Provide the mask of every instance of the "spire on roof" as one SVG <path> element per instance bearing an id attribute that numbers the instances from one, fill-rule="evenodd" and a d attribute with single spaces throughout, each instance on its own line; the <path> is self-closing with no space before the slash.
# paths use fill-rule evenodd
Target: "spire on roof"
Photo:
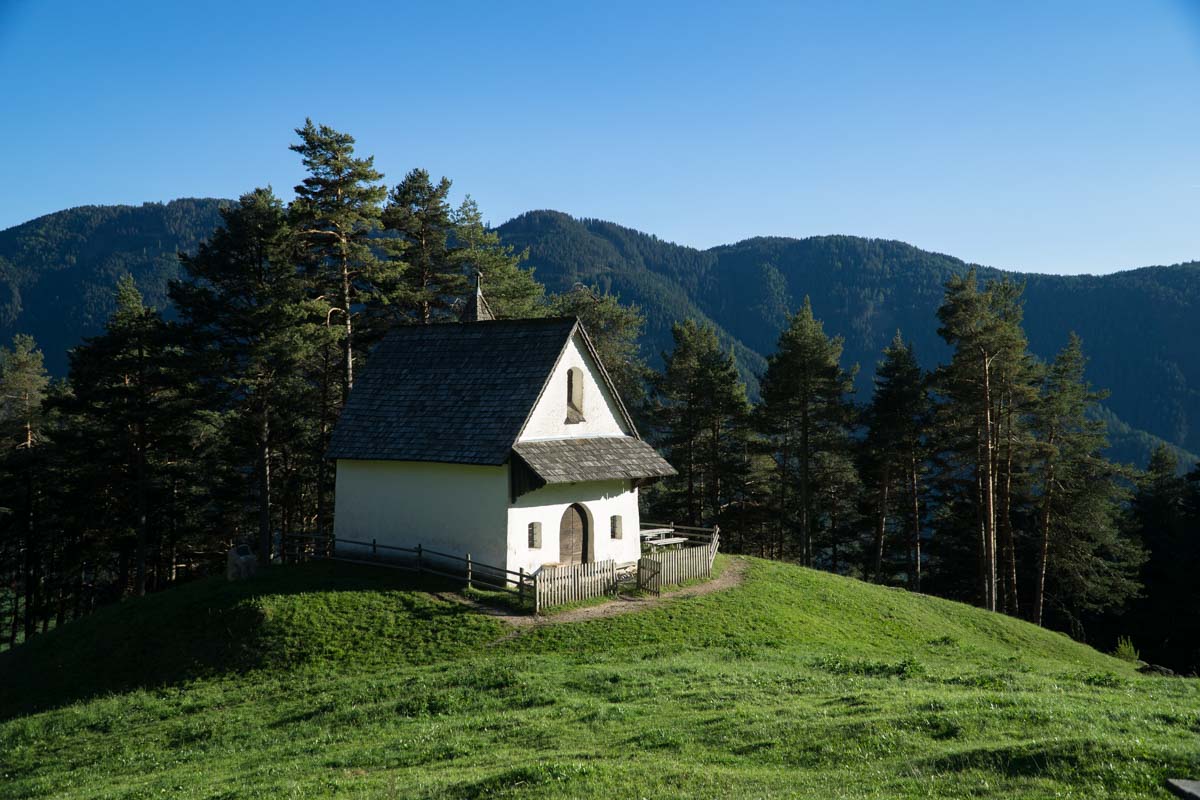
<path id="1" fill-rule="evenodd" d="M 465 306 L 459 316 L 460 322 L 464 323 L 495 320 L 496 318 L 482 292 L 482 283 L 483 277 L 482 272 L 475 270 L 475 290 L 474 294 Z"/>

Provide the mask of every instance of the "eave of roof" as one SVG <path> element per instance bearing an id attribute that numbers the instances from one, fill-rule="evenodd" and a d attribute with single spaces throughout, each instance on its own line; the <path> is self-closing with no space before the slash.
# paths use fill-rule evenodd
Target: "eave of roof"
<path id="1" fill-rule="evenodd" d="M 597 436 L 566 439 L 551 439 L 519 442 L 513 446 L 513 452 L 546 484 L 556 484 L 603 480 L 657 478 L 675 475 L 676 471 L 647 443 L 632 436 Z"/>

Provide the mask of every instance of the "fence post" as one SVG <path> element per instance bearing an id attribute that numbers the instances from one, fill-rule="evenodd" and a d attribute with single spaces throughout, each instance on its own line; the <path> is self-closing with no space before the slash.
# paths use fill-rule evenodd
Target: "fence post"
<path id="1" fill-rule="evenodd" d="M 372 538 L 372 560 L 378 560 L 377 548 L 377 544 L 376 539 Z"/>
<path id="2" fill-rule="evenodd" d="M 472 562 L 471 555 L 468 551 L 466 555 L 466 581 L 468 589 L 472 588 Z"/>
<path id="3" fill-rule="evenodd" d="M 416 547 L 417 557 L 417 570 L 418 574 L 421 574 L 423 568 L 422 557 L 422 546 L 419 542 Z"/>
<path id="4" fill-rule="evenodd" d="M 522 601 L 524 599 L 525 581 L 525 572 L 523 566 L 519 568 L 519 578 L 518 591 L 519 597 Z"/>

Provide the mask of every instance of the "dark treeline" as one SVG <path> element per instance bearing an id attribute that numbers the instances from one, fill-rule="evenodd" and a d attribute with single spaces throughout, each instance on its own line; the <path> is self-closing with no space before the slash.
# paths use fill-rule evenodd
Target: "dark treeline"
<path id="1" fill-rule="evenodd" d="M 454 208 L 448 202 L 450 182 L 415 168 L 389 188 L 371 159 L 355 155 L 353 137 L 309 121 L 293 146 L 307 173 L 288 205 L 267 189 L 255 189 L 221 212 L 221 226 L 190 255 L 181 255 L 181 276 L 168 287 L 173 316 L 148 306 L 129 274 L 115 286 L 116 306 L 102 332 L 71 350 L 67 380 L 51 382 L 35 340 L 22 334 L 0 352 L 0 645 L 11 645 L 122 597 L 143 594 L 220 568 L 232 542 L 250 541 L 261 554 L 277 554 L 281 537 L 290 533 L 327 534 L 332 525 L 334 473 L 324 456 L 334 422 L 372 345 L 393 325 L 452 322 L 481 274 L 491 308 L 503 318 L 574 314 L 585 320 L 623 389 L 638 403 L 645 376 L 635 344 L 642 319 L 634 311 L 584 288 L 549 296 L 522 263 L 527 255 L 501 243 L 470 197 Z"/>
<path id="2" fill-rule="evenodd" d="M 1161 447 L 1146 475 L 1105 459 L 1106 432 L 1094 409 L 1105 394 L 1086 383 L 1083 344 L 1073 333 L 1048 364 L 1030 354 L 1022 324 L 1022 286 L 1009 281 L 980 282 L 974 272 L 948 280 L 934 326 L 953 356 L 931 373 L 922 371 L 912 345 L 898 333 L 881 355 L 869 404 L 853 402 L 854 366 L 842 364 L 842 340 L 827 335 L 808 301 L 789 319 L 761 378 L 761 402 L 751 405 L 731 354 L 711 327 L 687 321 L 676 325 L 661 375 L 656 375 L 650 416 L 662 447 L 681 474 L 647 493 L 652 517 L 697 525 L 721 525 L 724 548 L 789 561 L 957 599 L 1063 630 L 1104 647 L 1127 635 L 1147 659 L 1189 672 L 1200 668 L 1200 592 L 1191 576 L 1200 564 L 1200 468 L 1182 479 L 1170 451 Z"/>

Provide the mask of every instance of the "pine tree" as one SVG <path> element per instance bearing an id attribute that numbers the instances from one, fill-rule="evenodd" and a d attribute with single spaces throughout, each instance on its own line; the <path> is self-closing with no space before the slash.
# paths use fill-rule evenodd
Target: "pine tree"
<path id="1" fill-rule="evenodd" d="M 813 547 L 818 531 L 816 499 L 822 487 L 817 484 L 815 457 L 820 453 L 847 453 L 850 446 L 850 430 L 855 414 L 852 402 L 853 374 L 840 367 L 843 340 L 826 336 L 822 323 L 814 317 L 810 302 L 806 296 L 802 309 L 790 318 L 789 325 L 780 336 L 778 351 L 768 361 L 768 367 L 761 384 L 762 400 L 758 416 L 760 429 L 771 443 L 776 463 L 777 552 L 782 554 L 791 529 L 798 533 L 797 552 L 801 564 L 812 565 L 814 556 Z"/>
<path id="2" fill-rule="evenodd" d="M 289 148 L 300 154 L 308 175 L 295 189 L 296 197 L 290 207 L 293 225 L 303 244 L 318 296 L 324 300 L 326 322 L 340 321 L 343 375 L 342 401 L 352 388 L 354 379 L 356 318 L 361 304 L 371 301 L 379 284 L 388 282 L 392 265 L 381 262 L 370 247 L 371 236 L 380 226 L 381 203 L 386 195 L 385 187 L 377 184 L 384 176 L 374 168 L 373 157 L 359 158 L 354 156 L 354 138 L 324 125 L 316 126 L 309 118 L 303 127 L 295 130 L 302 141 Z"/>
<path id="3" fill-rule="evenodd" d="M 744 383 L 740 380 L 732 354 L 721 350 L 714 328 L 688 320 L 673 326 L 674 348 L 663 355 L 664 369 L 655 378 L 655 416 L 660 442 L 680 474 L 669 482 L 667 497 L 659 504 L 670 518 L 680 518 L 692 525 L 713 525 L 722 523 L 736 484 L 736 476 L 744 472 L 750 408 Z"/>
<path id="4" fill-rule="evenodd" d="M 883 352 L 883 359 L 876 369 L 874 393 L 870 404 L 864 411 L 865 436 L 862 448 L 864 481 L 870 484 L 871 511 L 874 518 L 874 535 L 868 572 L 878 581 L 882 580 L 887 535 L 892 517 L 897 516 L 900 521 L 896 526 L 907 543 L 909 587 L 920 592 L 922 564 L 921 542 L 925 463 L 927 458 L 927 429 L 932 422 L 927 379 L 917 360 L 914 350 L 897 332 L 892 342 Z"/>
<path id="5" fill-rule="evenodd" d="M 1128 624 L 1135 642 L 1146 659 L 1184 673 L 1200 673 L 1200 585 L 1195 578 L 1200 567 L 1200 463 L 1185 477 L 1179 474 L 1180 462 L 1166 445 L 1160 445 L 1153 453 L 1147 471 L 1140 478 L 1131 504 L 1127 530 L 1140 539 L 1149 555 L 1140 572 L 1145 594 L 1134 603 Z"/>
<path id="6" fill-rule="evenodd" d="M 953 276 L 947 284 L 944 301 L 938 311 L 939 335 L 956 350 L 951 363 L 939 372 L 939 387 L 955 410 L 955 423 L 969 430 L 970 449 L 959 455 L 973 462 L 974 493 L 979 535 L 979 597 L 984 607 L 997 611 L 1000 595 L 997 586 L 999 556 L 997 552 L 997 490 L 996 469 L 998 454 L 996 407 L 1001 391 L 997 382 L 998 362 L 1014 363 L 1024 355 L 1024 338 L 1018 322 L 1004 313 L 1011 298 L 1008 290 L 991 283 L 984 292 L 979 290 L 974 270 L 963 276 Z"/>
<path id="7" fill-rule="evenodd" d="M 39 452 L 44 439 L 42 403 L 50 384 L 41 353 L 32 337 L 25 335 L 16 335 L 10 348 L 0 348 L 0 440 L 3 444 L 0 460 L 3 477 L 0 481 L 4 511 L 1 529 L 6 533 L 3 551 L 5 566 L 9 568 L 11 594 L 8 638 L 10 645 L 15 644 L 20 630 L 29 639 L 36 631 L 37 614 L 41 604 L 44 546 L 41 521 L 41 478 L 43 462 Z"/>
<path id="8" fill-rule="evenodd" d="M 246 435 L 232 437 L 228 458 L 235 460 L 244 448 L 236 446 L 242 440 L 255 443 L 248 461 L 256 478 L 259 553 L 263 564 L 270 564 L 273 533 L 272 452 L 295 439 L 297 400 L 310 392 L 303 369 L 320 345 L 320 305 L 306 298 L 305 285 L 292 257 L 294 241 L 282 203 L 268 188 L 242 195 L 236 207 L 222 211 L 223 224 L 194 256 L 181 257 L 187 279 L 171 285 L 171 295 L 181 319 L 181 329 L 202 372 L 197 379 L 213 393 L 213 411 L 234 415 L 225 423 L 245 429 Z"/>
<path id="9" fill-rule="evenodd" d="M 1074 621 L 1085 611 L 1092 611 L 1122 604 L 1137 592 L 1136 571 L 1141 561 L 1140 553 L 1122 536 L 1118 525 L 1124 492 L 1119 482 L 1124 473 L 1102 456 L 1107 444 L 1104 423 L 1089 417 L 1089 411 L 1107 395 L 1091 388 L 1084 375 L 1086 363 L 1079 338 L 1073 334 L 1048 370 L 1034 420 L 1040 454 L 1035 472 L 1040 493 L 1038 513 L 1039 542 L 1032 622 L 1044 624 L 1048 582 L 1055 588 L 1058 607 Z"/>
<path id="10" fill-rule="evenodd" d="M 469 283 L 454 243 L 456 220 L 447 199 L 452 183 L 444 176 L 435 186 L 425 169 L 413 169 L 391 191 L 382 214 L 382 220 L 394 259 L 402 258 L 404 265 L 393 304 L 401 315 L 420 324 L 428 324 L 449 318 L 455 302 L 466 294 Z"/>
<path id="11" fill-rule="evenodd" d="M 178 441 L 188 433 L 176 410 L 181 398 L 170 372 L 179 366 L 178 353 L 173 353 L 162 318 L 156 311 L 145 306 L 133 279 L 126 274 L 117 284 L 117 307 L 100 336 L 90 338 L 70 353 L 69 381 L 72 393 L 59 398 L 70 425 L 88 428 L 91 450 L 84 455 L 89 469 L 103 473 L 94 479 L 109 481 L 119 499 L 114 515 L 107 521 L 114 530 L 127 529 L 133 532 L 132 565 L 125 562 L 119 582 L 123 588 L 129 583 L 128 568 L 132 568 L 132 591 L 139 595 L 146 592 L 150 541 L 154 497 L 162 472 L 156 468 L 171 460 L 171 455 L 187 447 Z"/>
<path id="12" fill-rule="evenodd" d="M 455 257 L 461 272 L 466 275 L 480 274 L 486 290 L 487 301 L 493 312 L 501 319 L 525 319 L 543 316 L 548 312 L 544 300 L 545 288 L 535 279 L 533 270 L 521 266 L 528 258 L 528 249 L 518 252 L 512 246 L 502 244 L 497 233 L 486 226 L 476 202 L 468 195 L 452 216 L 454 227 Z"/>
<path id="13" fill-rule="evenodd" d="M 1028 474 L 1034 443 L 1028 420 L 1036 405 L 1044 366 L 1030 353 L 1023 328 L 1022 285 L 1007 281 L 991 284 L 992 306 L 997 316 L 1013 334 L 1009 346 L 1002 350 L 993 365 L 993 437 L 995 441 L 993 472 L 995 476 L 996 506 L 997 566 L 999 571 L 997 607 L 1014 616 L 1020 613 L 1018 582 L 1018 553 L 1021 535 L 1017 522 L 1018 510 L 1033 501 Z"/>

